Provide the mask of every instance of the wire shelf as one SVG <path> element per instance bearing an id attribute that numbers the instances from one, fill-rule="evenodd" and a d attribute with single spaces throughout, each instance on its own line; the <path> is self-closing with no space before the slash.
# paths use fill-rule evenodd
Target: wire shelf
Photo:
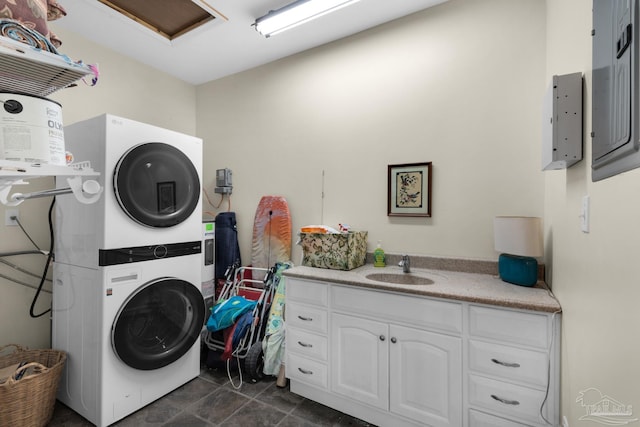
<path id="1" fill-rule="evenodd" d="M 71 61 L 68 57 L 44 51 L 0 35 L 0 91 L 26 94 L 44 97 L 60 89 L 68 87 L 77 81 L 94 73 L 88 65 Z"/>

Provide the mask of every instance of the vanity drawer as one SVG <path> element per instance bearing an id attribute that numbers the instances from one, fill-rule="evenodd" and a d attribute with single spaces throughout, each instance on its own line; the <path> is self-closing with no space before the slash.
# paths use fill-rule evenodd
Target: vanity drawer
<path id="1" fill-rule="evenodd" d="M 488 338 L 515 344 L 521 344 L 546 349 L 550 341 L 547 315 L 502 309 L 496 309 L 480 306 L 471 305 L 469 308 L 469 331 L 472 336 Z"/>
<path id="2" fill-rule="evenodd" d="M 287 377 L 293 380 L 297 380 L 302 382 L 326 389 L 328 384 L 327 379 L 328 377 L 326 364 L 299 356 L 288 352 L 286 367 L 286 371 Z"/>
<path id="3" fill-rule="evenodd" d="M 515 417 L 527 421 L 540 424 L 544 424 L 544 420 L 540 417 L 540 409 L 545 399 L 545 391 L 516 385 L 487 378 L 475 375 L 469 375 L 469 404 L 480 408 L 484 408 L 492 413 Z M 544 409 L 545 417 L 548 417 Z"/>
<path id="4" fill-rule="evenodd" d="M 286 296 L 287 300 L 291 300 L 319 306 L 326 307 L 328 299 L 328 285 L 321 282 L 314 282 L 292 278 L 286 278 Z"/>
<path id="5" fill-rule="evenodd" d="M 297 328 L 287 327 L 286 332 L 286 336 L 287 350 L 293 352 L 309 357 L 311 357 L 325 361 L 327 360 L 328 352 L 327 337 L 311 333 Z"/>
<path id="6" fill-rule="evenodd" d="M 373 317 L 380 320 L 386 320 L 413 325 L 426 327 L 433 329 L 460 334 L 462 330 L 462 305 L 458 303 L 428 299 L 417 296 L 407 296 L 377 291 L 371 291 L 356 287 L 331 286 L 331 304 L 332 310 L 347 312 L 351 314 L 361 314 Z"/>
<path id="7" fill-rule="evenodd" d="M 287 303 L 286 308 L 286 321 L 288 326 L 300 328 L 310 331 L 326 334 L 328 321 L 327 320 L 327 310 L 314 307 L 302 304 L 292 303 Z"/>
<path id="8" fill-rule="evenodd" d="M 509 420 L 497 417 L 473 410 L 469 410 L 469 427 L 527 427 L 526 425 Z"/>
<path id="9" fill-rule="evenodd" d="M 546 387 L 547 383 L 548 363 L 548 354 L 536 351 L 522 349 L 474 340 L 469 340 L 469 368 L 474 371 L 507 379 L 513 381 L 522 382 L 541 387 Z"/>

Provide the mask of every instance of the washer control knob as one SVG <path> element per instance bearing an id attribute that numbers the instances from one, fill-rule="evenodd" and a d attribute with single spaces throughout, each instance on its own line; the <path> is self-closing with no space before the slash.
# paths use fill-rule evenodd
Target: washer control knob
<path id="1" fill-rule="evenodd" d="M 168 252 L 166 246 L 160 245 L 161 246 L 156 246 L 154 249 L 154 256 L 157 258 L 165 258 Z"/>

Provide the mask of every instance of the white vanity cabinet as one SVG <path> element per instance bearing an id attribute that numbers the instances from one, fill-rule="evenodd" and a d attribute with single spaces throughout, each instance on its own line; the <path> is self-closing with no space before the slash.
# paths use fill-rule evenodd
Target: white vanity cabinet
<path id="1" fill-rule="evenodd" d="M 445 426 L 456 427 L 462 424 L 462 304 L 375 291 L 354 287 L 287 278 L 286 305 L 287 356 L 286 369 L 293 392 L 381 426 Z M 312 347 L 307 346 L 312 338 L 328 338 L 328 358 L 311 355 Z M 321 310 L 325 312 L 328 319 L 328 335 L 317 327 L 325 317 Z M 328 373 L 328 383 L 316 380 L 316 373 Z M 327 291 L 328 305 L 323 301 L 324 295 L 318 289 Z M 310 300 L 313 293 L 321 297 L 314 303 Z M 299 337 L 306 332 L 308 340 L 303 342 Z"/>
<path id="2" fill-rule="evenodd" d="M 436 298 L 298 277 L 286 277 L 286 369 L 292 392 L 379 426 L 520 427 L 557 425 L 559 417 L 559 314 L 508 308 L 456 299 Z"/>
<path id="3" fill-rule="evenodd" d="M 541 426 L 556 425 L 558 421 L 557 397 L 559 392 L 558 352 L 559 346 L 559 322 L 556 315 L 489 307 L 470 304 L 468 308 L 469 317 L 468 361 L 468 383 L 469 423 L 471 427 L 490 426 Z"/>
<path id="4" fill-rule="evenodd" d="M 460 334 L 462 321 L 462 309 L 460 303 L 433 300 L 345 286 L 331 285 L 330 290 L 330 377 L 331 391 L 425 425 L 455 427 L 461 425 L 461 406 L 462 378 L 461 364 L 462 350 Z M 445 331 L 451 335 L 438 332 Z"/>
<path id="5" fill-rule="evenodd" d="M 287 352 L 286 365 L 287 376 L 293 381 L 298 381 L 326 390 L 328 386 L 328 370 L 327 366 L 328 350 L 327 332 L 328 328 L 328 318 L 327 303 L 329 287 L 325 284 L 303 281 L 296 281 L 289 279 L 287 283 L 285 314 Z"/>
<path id="6" fill-rule="evenodd" d="M 370 320 L 363 318 L 332 313 L 331 340 L 331 391 L 344 396 L 415 421 L 435 426 L 459 426 L 461 422 L 461 409 L 460 400 L 462 379 L 460 366 L 461 354 L 461 342 L 460 338 Z"/>

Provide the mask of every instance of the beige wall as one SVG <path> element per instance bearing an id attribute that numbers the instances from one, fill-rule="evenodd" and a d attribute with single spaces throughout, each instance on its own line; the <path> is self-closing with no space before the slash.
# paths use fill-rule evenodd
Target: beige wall
<path id="1" fill-rule="evenodd" d="M 64 89 L 49 97 L 62 104 L 64 124 L 69 124 L 105 113 L 110 113 L 194 135 L 196 128 L 195 103 L 195 87 L 87 41 L 75 34 L 56 29 L 63 42 L 61 51 L 74 60 L 82 60 L 87 63 L 98 64 L 101 72 L 99 83 L 93 88 L 80 83 L 77 87 Z M 34 348 L 47 348 L 50 344 L 50 327 L 49 314 L 34 320 L 28 314 L 35 290 L 12 282 L 0 277 L 0 344 L 17 343 Z M 18 207 L 21 222 L 40 248 L 49 249 L 47 214 L 51 198 L 28 200 Z M 34 248 L 18 227 L 4 227 L 5 207 L 0 205 L 2 224 L 0 231 L 0 253 Z M 4 259 L 40 275 L 44 266 L 45 257 L 40 255 L 26 255 Z M 41 178 L 32 181 L 29 186 L 14 187 L 14 191 L 23 193 L 53 187 L 53 178 Z M 0 273 L 34 285 L 40 281 L 0 263 Z M 34 310 L 37 315 L 50 306 L 51 294 L 44 292 Z M 45 289 L 51 289 L 50 283 L 46 283 Z"/>
<path id="2" fill-rule="evenodd" d="M 232 168 L 234 183 L 231 210 L 237 213 L 243 263 L 249 263 L 253 216 L 261 195 L 275 194 L 285 196 L 290 204 L 294 231 L 305 225 L 322 223 L 336 227 L 339 222 L 369 232 L 369 251 L 380 240 L 385 251 L 494 260 L 492 220 L 496 214 L 543 216 L 544 177 L 540 170 L 541 100 L 544 93 L 545 35 L 545 3 L 536 0 L 518 1 L 491 0 L 477 1 L 455 0 L 344 40 L 261 67 L 197 87 L 198 134 L 205 139 L 205 187 L 213 196 L 215 168 Z M 433 161 L 433 218 L 391 218 L 387 216 L 387 165 Z M 300 263 L 301 251 L 295 246 L 293 262 Z M 218 210 L 207 206 L 213 213 L 228 209 L 226 200 Z M 218 195 L 211 197 L 214 205 L 220 200 Z"/>
<path id="3" fill-rule="evenodd" d="M 72 59 L 99 65 L 100 75 L 98 85 L 91 87 L 80 82 L 77 87 L 65 89 L 54 93 L 51 98 L 62 104 L 65 125 L 108 113 L 193 135 L 196 130 L 195 87 L 191 85 L 110 50 L 97 45 L 83 38 L 77 34 L 56 28 L 55 31 L 63 41 L 60 51 L 69 55 Z"/>
<path id="4" fill-rule="evenodd" d="M 547 79 L 556 74 L 583 72 L 585 79 L 585 115 L 584 138 L 585 159 L 568 170 L 545 173 L 545 195 L 546 251 L 551 273 L 548 278 L 563 308 L 562 349 L 562 406 L 571 426 L 603 425 L 595 422 L 579 420 L 587 411 L 577 400 L 580 392 L 592 388 L 620 402 L 633 407 L 633 418 L 640 418 L 640 364 L 636 361 L 640 350 L 636 333 L 640 318 L 638 307 L 640 296 L 638 265 L 640 246 L 638 222 L 640 215 L 640 168 L 593 184 L 591 180 L 591 147 L 590 143 L 592 90 L 591 53 L 592 3 L 581 0 L 547 0 Z M 591 229 L 589 234 L 581 233 L 579 225 L 580 203 L 583 195 L 589 195 L 591 200 Z"/>

